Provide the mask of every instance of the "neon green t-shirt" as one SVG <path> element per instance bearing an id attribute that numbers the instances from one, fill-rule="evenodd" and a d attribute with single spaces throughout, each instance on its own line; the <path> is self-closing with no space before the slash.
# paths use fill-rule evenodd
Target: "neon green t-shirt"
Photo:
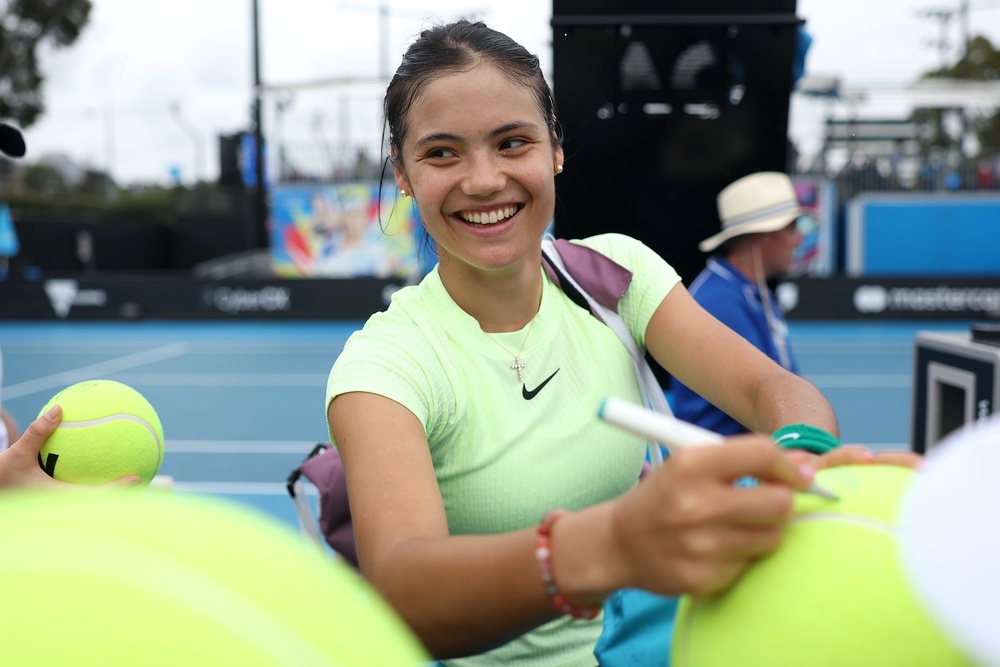
<path id="1" fill-rule="evenodd" d="M 635 485 L 645 458 L 646 442 L 598 420 L 597 409 L 607 395 L 641 403 L 640 392 L 629 353 L 611 329 L 578 306 L 545 276 L 540 309 L 533 322 L 518 332 L 484 334 L 477 321 L 458 307 L 447 293 L 436 268 L 418 284 L 396 292 L 388 309 L 371 317 L 363 329 L 351 335 L 329 376 L 326 405 L 338 394 L 359 391 L 383 395 L 410 409 L 424 426 L 452 535 L 505 533 L 536 525 L 548 510 L 560 507 L 575 510 L 619 496 Z M 554 666 L 596 665 L 592 649 L 601 631 L 601 618 L 586 622 L 564 616 L 489 652 L 469 658 L 447 660 L 449 666 L 507 665 Z M 634 273 L 618 310 L 640 348 L 644 348 L 645 329 L 654 311 L 680 279 L 676 272 L 648 247 L 624 234 L 605 234 L 577 242 L 600 251 Z M 521 345 L 523 383 L 511 366 Z"/>

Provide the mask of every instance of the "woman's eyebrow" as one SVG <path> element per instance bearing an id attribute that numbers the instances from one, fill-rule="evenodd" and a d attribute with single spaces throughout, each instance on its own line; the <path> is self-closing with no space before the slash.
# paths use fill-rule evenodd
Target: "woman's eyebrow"
<path id="1" fill-rule="evenodd" d="M 537 124 L 527 121 L 512 121 L 514 122 L 507 123 L 495 129 L 487 135 L 491 138 L 494 138 L 512 131 L 521 130 L 538 131 L 539 127 Z"/>
<path id="2" fill-rule="evenodd" d="M 535 123 L 528 121 L 514 121 L 502 125 L 489 132 L 487 137 L 492 139 L 505 134 L 509 132 L 518 130 L 539 131 L 539 126 Z M 416 140 L 415 145 L 420 146 L 424 144 L 442 141 L 447 142 L 460 142 L 464 140 L 457 135 L 446 132 L 435 132 L 426 135 Z"/>
<path id="3" fill-rule="evenodd" d="M 424 136 L 415 141 L 415 146 L 419 146 L 423 144 L 442 141 L 451 142 L 458 142 L 462 140 L 459 136 L 445 132 L 436 132 Z"/>

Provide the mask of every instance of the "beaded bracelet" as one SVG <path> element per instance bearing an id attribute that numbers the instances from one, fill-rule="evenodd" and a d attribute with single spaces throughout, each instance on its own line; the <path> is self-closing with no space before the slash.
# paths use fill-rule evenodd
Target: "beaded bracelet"
<path id="1" fill-rule="evenodd" d="M 551 547 L 551 530 L 556 520 L 570 513 L 563 509 L 556 509 L 548 512 L 538 526 L 535 553 L 546 594 L 556 608 L 562 612 L 575 618 L 589 620 L 595 618 L 601 611 L 601 606 L 578 606 L 568 601 L 559 590 L 554 578 L 552 570 Z"/>

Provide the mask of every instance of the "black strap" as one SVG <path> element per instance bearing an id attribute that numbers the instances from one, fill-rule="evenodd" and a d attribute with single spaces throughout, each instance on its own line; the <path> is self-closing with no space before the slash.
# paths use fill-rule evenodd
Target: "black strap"
<path id="1" fill-rule="evenodd" d="M 286 483 L 286 487 L 289 493 L 294 498 L 295 496 L 294 485 L 300 478 L 302 474 L 301 465 L 295 468 L 288 477 Z M 317 443 L 303 461 L 303 463 L 308 460 L 317 455 L 329 447 L 328 443 Z"/>
<path id="2" fill-rule="evenodd" d="M 587 300 L 584 296 L 573 284 L 560 269 L 555 262 L 551 261 L 543 249 L 543 258 L 548 268 L 558 277 L 558 285 L 563 292 L 569 297 L 571 301 L 593 315 L 593 313 Z"/>

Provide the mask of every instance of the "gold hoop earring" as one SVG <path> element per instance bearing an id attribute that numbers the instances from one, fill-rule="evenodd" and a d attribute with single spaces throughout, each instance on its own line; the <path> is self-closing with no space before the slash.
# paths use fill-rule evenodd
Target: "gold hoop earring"
<path id="1" fill-rule="evenodd" d="M 402 197 L 406 198 L 410 196 L 408 191 L 405 189 L 400 189 L 400 193 L 402 196 Z"/>
<path id="2" fill-rule="evenodd" d="M 555 169 L 555 173 L 560 175 L 563 171 L 563 166 L 562 164 L 558 164 Z"/>

